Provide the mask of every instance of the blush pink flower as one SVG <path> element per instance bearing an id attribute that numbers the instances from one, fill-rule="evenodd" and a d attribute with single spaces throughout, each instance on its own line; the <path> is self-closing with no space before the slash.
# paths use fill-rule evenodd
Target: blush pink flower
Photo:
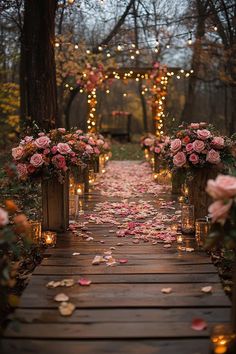
<path id="1" fill-rule="evenodd" d="M 186 146 L 186 151 L 189 153 L 193 151 L 193 144 L 192 143 L 188 143 Z"/>
<path id="2" fill-rule="evenodd" d="M 26 179 L 27 177 L 28 172 L 27 167 L 27 165 L 25 164 L 20 163 L 16 166 L 18 177 L 21 179 Z"/>
<path id="3" fill-rule="evenodd" d="M 9 222 L 8 213 L 2 208 L 0 208 L 0 227 L 7 225 Z"/>
<path id="4" fill-rule="evenodd" d="M 180 139 L 175 139 L 171 141 L 171 147 L 170 147 L 172 152 L 176 153 L 176 152 L 180 150 L 182 146 L 182 143 Z"/>
<path id="5" fill-rule="evenodd" d="M 105 143 L 104 142 L 102 139 L 98 139 L 97 141 L 97 145 L 100 146 L 101 146 Z"/>
<path id="6" fill-rule="evenodd" d="M 224 175 L 218 175 L 215 180 L 210 179 L 207 183 L 207 187 L 206 190 L 207 192 L 212 198 L 217 199 L 223 199 L 232 198 L 236 197 L 236 177 L 232 176 Z"/>
<path id="7" fill-rule="evenodd" d="M 225 144 L 224 139 L 223 137 L 214 137 L 211 143 L 214 147 L 219 149 L 223 148 Z"/>
<path id="8" fill-rule="evenodd" d="M 220 155 L 218 151 L 215 151 L 214 149 L 210 149 L 212 150 L 208 151 L 206 158 L 206 162 L 207 161 L 212 164 L 219 164 L 221 161 Z"/>
<path id="9" fill-rule="evenodd" d="M 23 157 L 24 153 L 24 148 L 20 146 L 17 147 L 12 149 L 12 155 L 15 160 L 19 160 Z"/>
<path id="10" fill-rule="evenodd" d="M 92 154 L 94 151 L 91 145 L 87 144 L 85 148 L 86 152 L 90 154 Z"/>
<path id="11" fill-rule="evenodd" d="M 61 133 L 65 133 L 66 131 L 66 129 L 64 128 L 58 128 L 58 131 Z"/>
<path id="12" fill-rule="evenodd" d="M 211 132 L 209 130 L 205 129 L 199 129 L 198 131 L 197 129 L 197 134 L 198 138 L 202 140 L 206 140 L 211 137 Z"/>
<path id="13" fill-rule="evenodd" d="M 193 148 L 196 152 L 200 153 L 204 150 L 205 146 L 205 143 L 201 140 L 195 140 L 193 143 Z"/>
<path id="14" fill-rule="evenodd" d="M 42 132 L 38 133 L 38 135 L 39 137 L 44 136 L 45 136 L 45 133 L 43 132 Z"/>
<path id="15" fill-rule="evenodd" d="M 173 158 L 173 162 L 175 166 L 180 167 L 182 167 L 186 162 L 186 157 L 185 153 L 181 152 L 178 152 Z"/>
<path id="16" fill-rule="evenodd" d="M 199 129 L 200 126 L 199 123 L 191 123 L 190 126 L 190 128 L 195 129 Z"/>
<path id="17" fill-rule="evenodd" d="M 191 164 L 195 164 L 199 163 L 199 156 L 197 154 L 193 153 L 189 156 L 189 161 L 193 163 Z"/>
<path id="18" fill-rule="evenodd" d="M 161 150 L 159 147 L 155 147 L 154 152 L 158 154 L 162 151 Z"/>
<path id="19" fill-rule="evenodd" d="M 48 148 L 46 148 L 43 152 L 44 155 L 48 155 L 50 153 L 50 149 Z"/>
<path id="20" fill-rule="evenodd" d="M 57 146 L 53 146 L 51 149 L 52 154 L 56 154 L 57 152 Z"/>
<path id="21" fill-rule="evenodd" d="M 39 154 L 37 153 L 31 156 L 33 157 L 30 158 L 30 162 L 35 168 L 36 166 L 36 168 L 41 166 L 44 162 L 42 154 Z"/>
<path id="22" fill-rule="evenodd" d="M 62 169 L 64 170 L 66 166 L 66 161 L 64 156 L 58 154 L 56 155 L 52 158 L 52 162 L 58 169 Z"/>
<path id="23" fill-rule="evenodd" d="M 100 154 L 100 150 L 96 147 L 94 147 L 94 153 L 98 155 Z"/>
<path id="24" fill-rule="evenodd" d="M 213 223 L 218 222 L 222 224 L 223 225 L 228 217 L 229 215 L 229 211 L 232 205 L 233 201 L 234 200 L 228 200 L 226 201 L 222 200 L 218 200 L 213 203 L 210 206 L 208 210 Z"/>
<path id="25" fill-rule="evenodd" d="M 96 144 L 93 138 L 91 136 L 88 140 L 88 144 L 93 145 L 93 146 L 96 145 Z"/>
<path id="26" fill-rule="evenodd" d="M 44 136 L 42 136 L 38 138 L 35 141 L 35 145 L 39 148 L 44 149 L 48 148 L 51 141 L 49 138 L 50 137 Z"/>
<path id="27" fill-rule="evenodd" d="M 57 150 L 60 154 L 65 155 L 69 153 L 70 153 L 71 149 L 69 145 L 66 143 L 58 143 L 57 146 Z"/>
<path id="28" fill-rule="evenodd" d="M 147 146 L 151 146 L 153 143 L 153 139 L 149 138 L 146 138 L 144 141 L 144 145 Z"/>
<path id="29" fill-rule="evenodd" d="M 84 132 L 81 130 L 76 130 L 77 135 L 78 134 L 82 134 Z"/>

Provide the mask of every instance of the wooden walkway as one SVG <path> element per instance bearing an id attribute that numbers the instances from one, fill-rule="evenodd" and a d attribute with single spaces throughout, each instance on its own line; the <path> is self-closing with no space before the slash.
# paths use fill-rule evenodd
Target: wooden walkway
<path id="1" fill-rule="evenodd" d="M 47 354 L 58 353 L 75 354 L 79 353 L 92 354 L 118 353 L 127 354 L 157 354 L 207 354 L 209 350 L 209 335 L 211 324 L 228 322 L 230 315 L 230 302 L 223 292 L 216 270 L 207 255 L 201 252 L 188 253 L 178 250 L 177 244 L 169 248 L 163 248 L 163 244 L 152 245 L 148 243 L 133 244 L 131 238 L 119 239 L 114 233 L 108 232 L 108 225 L 90 225 L 89 228 L 95 240 L 89 243 L 80 237 L 69 234 L 60 236 L 56 248 L 47 251 L 42 264 L 35 269 L 29 285 L 23 294 L 20 306 L 15 315 L 21 323 L 17 326 L 13 323 L 9 325 L 1 344 L 1 354 Z M 91 265 L 95 254 L 100 254 L 111 247 L 116 247 L 112 254 L 117 258 L 128 258 L 128 263 L 112 267 L 101 264 L 97 266 Z M 85 287 L 76 285 L 71 288 L 47 289 L 46 285 L 49 281 L 70 278 L 78 280 L 82 276 L 92 280 L 92 285 Z M 58 304 L 53 299 L 60 291 L 70 296 L 70 301 L 76 305 L 76 309 L 71 317 L 61 317 L 57 308 Z M 191 328 L 192 318 L 203 318 L 208 324 L 208 330 L 196 331 Z M 90 211 L 97 202 L 108 200 L 94 193 L 86 203 L 86 209 Z M 210 285 L 214 288 L 211 294 L 201 293 L 201 287 Z M 172 294 L 162 294 L 161 288 L 172 288 Z M 72 252 L 81 252 L 80 256 L 72 256 Z M 125 243 L 121 248 L 116 246 L 118 242 Z M 105 239 L 105 245 L 99 242 Z M 189 246 L 189 239 L 185 239 Z"/>

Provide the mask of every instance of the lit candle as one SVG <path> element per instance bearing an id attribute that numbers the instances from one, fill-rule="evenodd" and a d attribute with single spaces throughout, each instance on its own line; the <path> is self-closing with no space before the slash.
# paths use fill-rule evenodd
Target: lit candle
<path id="1" fill-rule="evenodd" d="M 177 234 L 177 235 L 176 239 L 177 243 L 182 243 L 183 242 L 183 238 L 182 234 Z"/>
<path id="2" fill-rule="evenodd" d="M 211 337 L 212 353 L 217 354 L 222 354 L 230 352 L 234 353 L 231 350 L 233 345 L 234 339 L 235 341 L 236 336 L 231 327 L 229 324 L 224 324 L 220 325 L 217 325 L 213 326 Z"/>
<path id="3" fill-rule="evenodd" d="M 44 244 L 48 247 L 54 247 L 56 244 L 56 240 L 57 236 L 56 232 L 49 231 L 45 231 L 43 234 L 43 240 Z"/>
<path id="4" fill-rule="evenodd" d="M 182 215 L 181 226 L 182 232 L 187 234 L 190 233 L 194 233 L 195 229 L 195 224 L 194 211 L 194 207 L 193 205 L 185 204 L 182 207 Z"/>

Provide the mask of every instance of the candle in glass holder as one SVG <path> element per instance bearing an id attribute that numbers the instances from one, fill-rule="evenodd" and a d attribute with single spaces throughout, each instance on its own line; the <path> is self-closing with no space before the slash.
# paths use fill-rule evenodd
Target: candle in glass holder
<path id="1" fill-rule="evenodd" d="M 84 190 L 85 188 L 84 183 L 78 183 L 75 185 L 76 195 L 79 195 L 77 196 L 82 197 L 84 194 Z"/>
<path id="2" fill-rule="evenodd" d="M 189 195 L 189 189 L 187 184 L 185 183 L 184 183 L 182 188 L 182 192 L 184 197 L 188 197 Z"/>
<path id="3" fill-rule="evenodd" d="M 195 233 L 196 241 L 198 246 L 201 247 L 203 246 L 208 235 L 210 230 L 210 221 L 209 223 L 206 219 L 202 218 L 203 219 L 197 219 L 195 225 Z"/>
<path id="4" fill-rule="evenodd" d="M 46 245 L 48 247 L 55 247 L 57 238 L 57 236 L 56 232 L 49 231 L 45 231 L 44 233 L 43 231 L 43 241 L 44 245 Z"/>
<path id="5" fill-rule="evenodd" d="M 29 220 L 31 221 L 29 221 L 30 225 L 30 238 L 31 238 L 33 242 L 38 243 L 40 242 L 41 238 L 41 231 L 42 225 L 40 221 Z"/>
<path id="6" fill-rule="evenodd" d="M 185 204 L 182 207 L 182 212 L 181 225 L 181 229 L 183 233 L 189 234 L 194 233 L 195 229 L 195 224 L 194 211 L 194 207 L 193 205 Z"/>
<path id="7" fill-rule="evenodd" d="M 183 241 L 183 235 L 182 234 L 178 234 L 177 233 L 176 238 L 177 243 L 182 243 Z"/>
<path id="8" fill-rule="evenodd" d="M 71 175 L 69 181 L 69 193 L 70 195 L 74 195 L 75 193 L 75 184 L 74 179 Z"/>
<path id="9" fill-rule="evenodd" d="M 211 353 L 214 354 L 229 354 L 234 352 L 235 353 L 233 350 L 233 346 L 235 346 L 235 344 L 236 334 L 234 333 L 230 324 L 219 324 L 214 326 L 213 325 L 211 336 Z"/>

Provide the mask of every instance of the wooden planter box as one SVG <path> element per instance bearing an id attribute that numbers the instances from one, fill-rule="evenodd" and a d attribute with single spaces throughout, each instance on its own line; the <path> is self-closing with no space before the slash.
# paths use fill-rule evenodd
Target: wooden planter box
<path id="1" fill-rule="evenodd" d="M 42 215 L 43 219 L 42 222 L 42 226 L 43 230 L 50 230 L 60 232 L 65 232 L 69 225 L 69 176 L 67 175 L 64 183 L 62 184 L 58 182 L 57 178 L 53 178 L 46 180 L 42 180 Z"/>
<path id="2" fill-rule="evenodd" d="M 205 190 L 206 188 L 208 179 L 215 179 L 217 175 L 217 170 L 213 168 L 200 168 L 195 170 L 193 175 L 193 179 L 187 181 L 187 183 L 189 190 L 189 200 L 190 204 L 193 204 L 195 208 L 195 218 L 203 218 L 208 215 L 208 208 L 212 201 L 211 197 L 209 196 Z"/>
<path id="3" fill-rule="evenodd" d="M 174 195 L 178 195 L 178 196 L 182 194 L 182 187 L 184 183 L 185 179 L 185 174 L 183 170 L 181 168 L 180 170 L 174 171 L 172 174 L 172 194 Z"/>

